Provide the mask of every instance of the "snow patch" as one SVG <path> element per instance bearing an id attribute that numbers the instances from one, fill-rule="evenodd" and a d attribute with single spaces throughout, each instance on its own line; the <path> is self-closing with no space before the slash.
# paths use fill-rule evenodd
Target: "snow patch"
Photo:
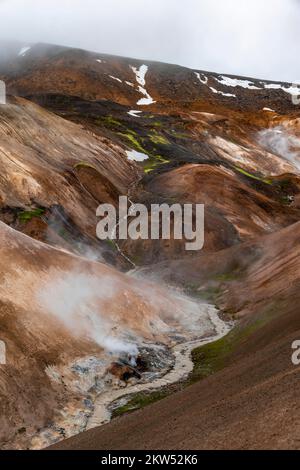
<path id="1" fill-rule="evenodd" d="M 142 162 L 148 159 L 149 158 L 148 155 L 144 154 L 145 153 L 138 152 L 134 150 L 129 150 L 131 151 L 126 151 L 127 156 L 128 160 L 132 161 L 141 162 Z"/>
<path id="2" fill-rule="evenodd" d="M 111 75 L 109 75 L 109 77 L 116 81 L 120 82 L 121 84 L 122 82 L 122 80 L 118 78 Z"/>
<path id="3" fill-rule="evenodd" d="M 136 76 L 136 80 L 141 86 L 145 86 L 146 82 L 145 80 L 145 76 L 148 70 L 148 66 L 144 64 L 138 69 L 135 67 L 131 66 L 131 68 L 135 74 Z"/>
<path id="4" fill-rule="evenodd" d="M 220 78 L 215 78 L 216 81 L 225 86 L 233 87 L 237 87 L 238 86 L 246 89 L 257 90 L 262 89 L 254 85 L 254 82 L 248 80 L 233 78 L 235 79 L 225 76 L 221 76 L 221 80 Z"/>
<path id="5" fill-rule="evenodd" d="M 26 54 L 31 48 L 32 47 L 29 46 L 21 48 L 20 53 L 19 51 L 18 56 L 20 56 L 24 57 Z"/>
<path id="6" fill-rule="evenodd" d="M 300 86 L 295 85 L 291 85 L 288 87 L 286 87 L 281 84 L 267 84 L 265 83 L 264 85 L 265 89 L 280 89 L 285 92 L 293 96 L 299 96 L 300 92 Z"/>
<path id="7" fill-rule="evenodd" d="M 139 85 L 137 91 L 143 95 L 144 95 L 144 98 L 141 98 L 137 103 L 137 105 L 148 105 L 156 103 L 150 95 L 145 88 L 146 82 L 145 78 L 146 74 L 148 71 L 148 66 L 144 64 L 143 65 L 142 64 L 138 70 L 136 67 L 130 66 L 130 67 L 135 74 L 136 80 Z"/>
<path id="8" fill-rule="evenodd" d="M 153 99 L 144 88 L 140 87 L 138 89 L 140 93 L 144 94 L 145 96 L 145 98 L 141 98 L 137 103 L 137 105 L 148 105 L 156 103 Z"/>
<path id="9" fill-rule="evenodd" d="M 210 87 L 211 91 L 213 91 L 213 93 L 217 94 L 221 94 L 223 96 L 228 97 L 232 97 L 236 98 L 236 95 L 235 94 L 225 93 L 221 91 L 214 89 L 216 88 Z"/>
<path id="10" fill-rule="evenodd" d="M 134 117 L 138 118 L 141 116 L 137 115 L 143 112 L 142 111 L 134 110 L 130 110 L 127 114 Z"/>
<path id="11" fill-rule="evenodd" d="M 201 83 L 205 85 L 208 83 L 208 77 L 203 74 L 197 73 L 199 72 L 194 72 L 196 76 Z"/>
<path id="12" fill-rule="evenodd" d="M 254 82 L 250 80 L 245 79 L 233 78 L 223 75 L 214 78 L 217 82 L 224 86 L 236 88 L 237 87 L 241 87 L 245 89 L 252 90 L 262 90 L 266 89 L 281 90 L 293 96 L 300 96 L 300 85 L 294 84 L 287 86 L 280 83 L 273 83 L 259 82 L 260 86 L 256 86 Z M 208 78 L 203 74 L 197 73 L 199 72 L 194 72 L 197 77 L 202 84 L 207 84 Z M 211 87 L 209 88 L 215 93 L 223 93 Z M 224 96 L 234 96 L 229 94 L 224 94 Z"/>

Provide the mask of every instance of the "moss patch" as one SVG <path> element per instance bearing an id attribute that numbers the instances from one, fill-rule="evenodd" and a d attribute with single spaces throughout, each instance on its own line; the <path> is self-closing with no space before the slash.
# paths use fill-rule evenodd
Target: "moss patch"
<path id="1" fill-rule="evenodd" d="M 270 179 L 266 179 L 252 174 L 241 168 L 237 167 L 234 168 L 240 173 L 249 178 L 251 178 L 257 181 L 259 181 L 268 185 L 272 185 L 273 183 L 274 182 Z"/>
<path id="2" fill-rule="evenodd" d="M 267 309 L 265 312 L 261 312 L 260 317 L 255 319 L 250 319 L 248 323 L 244 325 L 238 325 L 225 337 L 215 342 L 196 348 L 192 353 L 192 357 L 194 365 L 193 371 L 188 381 L 188 385 L 192 384 L 209 376 L 224 368 L 229 357 L 237 348 L 240 345 L 259 329 L 266 325 L 272 319 L 272 310 Z"/>
<path id="3" fill-rule="evenodd" d="M 120 416 L 123 414 L 131 412 L 142 408 L 155 402 L 159 401 L 169 395 L 168 391 L 164 389 L 153 392 L 142 392 L 137 394 L 124 405 L 114 410 L 112 414 L 112 418 Z"/>
<path id="4" fill-rule="evenodd" d="M 23 211 L 19 212 L 17 216 L 19 221 L 22 223 L 26 223 L 30 221 L 32 218 L 36 217 L 40 217 L 45 213 L 45 209 L 39 208 L 28 211 Z"/>
<path id="5" fill-rule="evenodd" d="M 144 172 L 147 174 L 153 171 L 158 167 L 165 164 L 169 163 L 171 161 L 166 159 L 161 156 L 158 155 L 154 157 L 153 156 L 148 160 L 145 162 L 144 167 Z"/>
<path id="6" fill-rule="evenodd" d="M 152 135 L 151 133 L 149 137 L 151 142 L 156 145 L 169 145 L 169 141 L 163 136 L 157 133 L 153 133 Z"/>
<path id="7" fill-rule="evenodd" d="M 117 128 L 122 126 L 122 123 L 117 120 L 111 116 L 110 115 L 108 116 L 98 117 L 95 121 L 97 125 L 103 125 L 108 128 L 111 129 Z"/>
<path id="8" fill-rule="evenodd" d="M 128 132 L 124 133 L 117 133 L 121 136 L 127 139 L 133 146 L 136 150 L 146 154 L 148 153 L 142 146 L 135 136 L 135 133 L 133 132 Z"/>

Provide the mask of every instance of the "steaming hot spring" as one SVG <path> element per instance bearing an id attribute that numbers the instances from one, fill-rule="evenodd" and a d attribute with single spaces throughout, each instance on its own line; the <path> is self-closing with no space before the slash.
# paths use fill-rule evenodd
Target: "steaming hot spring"
<path id="1" fill-rule="evenodd" d="M 89 428 L 109 421 L 113 405 L 126 395 L 151 388 L 159 388 L 177 381 L 187 376 L 193 367 L 190 354 L 194 347 L 222 336 L 228 331 L 228 327 L 218 316 L 217 310 L 213 306 L 189 299 L 182 294 L 132 276 L 123 274 L 108 266 L 38 242 L 0 223 L 2 239 L 0 250 L 0 258 L 5 276 L 0 285 L 2 301 L 8 305 L 3 311 L 2 324 L 14 320 L 14 329 L 19 330 L 19 350 L 13 350 L 11 337 L 4 338 L 16 369 L 22 375 L 22 350 L 26 351 L 23 360 L 30 363 L 28 369 L 44 383 L 49 397 L 49 405 L 56 410 L 54 419 L 32 438 L 31 448 L 40 448 Z M 8 259 L 16 259 L 17 270 Z M 14 330 L 7 328 L 12 334 Z"/>

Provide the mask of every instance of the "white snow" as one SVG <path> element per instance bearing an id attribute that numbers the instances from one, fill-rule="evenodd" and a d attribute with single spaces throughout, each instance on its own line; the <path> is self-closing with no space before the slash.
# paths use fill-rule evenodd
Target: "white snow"
<path id="1" fill-rule="evenodd" d="M 144 64 L 138 69 L 135 67 L 131 66 L 131 68 L 135 74 L 136 76 L 136 80 L 140 85 L 144 87 L 146 83 L 145 78 L 145 76 L 148 70 L 148 66 Z"/>
<path id="2" fill-rule="evenodd" d="M 148 66 L 144 64 L 143 65 L 142 64 L 138 70 L 136 67 L 130 66 L 130 67 L 135 74 L 136 80 L 139 85 L 137 91 L 144 95 L 144 98 L 141 98 L 137 103 L 137 105 L 148 105 L 153 104 L 157 101 L 154 101 L 153 99 L 144 87 L 145 87 L 146 83 L 145 77 L 148 70 Z"/>
<path id="3" fill-rule="evenodd" d="M 224 86 L 235 87 L 240 86 L 240 87 L 251 90 L 276 89 L 280 89 L 285 92 L 293 96 L 297 96 L 300 95 L 300 85 L 298 86 L 294 84 L 289 86 L 285 86 L 279 83 L 269 83 L 261 82 L 262 88 L 257 86 L 251 81 L 243 79 L 232 78 L 222 75 L 221 78 L 216 78 L 214 79 Z"/>
<path id="4" fill-rule="evenodd" d="M 145 95 L 145 98 L 141 98 L 137 103 L 137 105 L 148 105 L 156 103 L 153 99 L 148 93 L 145 89 L 140 86 L 138 88 L 139 92 Z"/>
<path id="5" fill-rule="evenodd" d="M 26 54 L 31 48 L 32 47 L 29 46 L 25 47 L 21 48 L 21 49 L 18 55 L 24 57 Z"/>
<path id="6" fill-rule="evenodd" d="M 100 59 L 96 59 L 96 63 L 97 62 L 101 64 L 102 62 L 102 60 Z"/>
<path id="7" fill-rule="evenodd" d="M 235 94 L 225 93 L 221 91 L 214 89 L 216 88 L 211 87 L 209 88 L 214 92 L 212 93 L 219 94 L 220 94 L 226 97 L 232 97 L 236 98 L 236 95 Z"/>
<path id="8" fill-rule="evenodd" d="M 281 89 L 282 87 L 282 85 L 280 84 L 266 84 L 263 86 L 267 89 Z"/>
<path id="9" fill-rule="evenodd" d="M 235 79 L 224 76 L 220 76 L 223 79 L 215 78 L 219 83 L 225 86 L 235 87 L 239 86 L 251 90 L 275 89 L 280 89 L 285 92 L 293 96 L 298 96 L 300 93 L 300 86 L 295 85 L 285 86 L 279 83 L 270 83 L 260 82 L 264 87 L 258 87 L 252 82 L 248 80 L 239 79 Z"/>
<path id="10" fill-rule="evenodd" d="M 194 72 L 199 81 L 203 84 L 207 84 L 208 82 L 208 77 L 203 74 L 197 73 L 199 72 Z"/>
<path id="11" fill-rule="evenodd" d="M 118 82 L 122 83 L 122 80 L 118 78 L 111 75 L 108 76 L 114 80 L 118 81 Z"/>
<path id="12" fill-rule="evenodd" d="M 143 112 L 141 111 L 135 110 L 131 110 L 126 114 L 130 114 L 128 115 L 138 118 L 141 116 L 137 115 Z"/>
<path id="13" fill-rule="evenodd" d="M 134 87 L 134 84 L 128 81 L 125 81 L 126 84 L 131 87 Z"/>
<path id="14" fill-rule="evenodd" d="M 134 150 L 129 150 L 131 151 L 126 151 L 127 156 L 128 160 L 133 161 L 142 162 L 148 159 L 149 158 L 148 155 L 144 154 L 145 153 L 138 152 Z"/>
<path id="15" fill-rule="evenodd" d="M 300 95 L 300 85 L 291 85 L 288 87 L 286 87 L 281 84 L 267 84 L 265 83 L 264 85 L 265 89 L 280 89 L 287 93 L 288 93 L 293 96 L 297 96 Z"/>
<path id="16" fill-rule="evenodd" d="M 256 89 L 260 89 L 260 88 L 254 85 L 254 83 L 248 80 L 239 79 L 235 78 L 234 79 L 226 76 L 221 76 L 221 79 L 217 78 L 214 79 L 220 83 L 220 84 L 231 87 L 235 87 L 239 86 L 243 88 L 252 89 L 250 90 Z"/>
<path id="17" fill-rule="evenodd" d="M 223 75 L 218 76 L 220 77 L 213 77 L 217 82 L 224 86 L 236 88 L 237 87 L 241 87 L 245 89 L 252 90 L 261 90 L 268 89 L 281 90 L 293 96 L 300 96 L 300 85 L 292 84 L 288 86 L 278 83 L 268 83 L 260 81 L 259 84 L 262 86 L 256 86 L 254 82 L 246 79 L 233 78 Z M 202 84 L 208 84 L 208 77 L 202 73 L 194 71 L 195 75 Z M 209 88 L 215 93 L 221 94 L 228 97 L 236 97 L 236 95 L 225 93 L 219 91 L 213 87 Z M 275 111 L 269 108 L 267 110 L 275 112 Z"/>
<path id="18" fill-rule="evenodd" d="M 265 107 L 264 106 L 263 111 L 274 112 L 274 113 L 276 112 L 272 109 L 267 107 Z"/>

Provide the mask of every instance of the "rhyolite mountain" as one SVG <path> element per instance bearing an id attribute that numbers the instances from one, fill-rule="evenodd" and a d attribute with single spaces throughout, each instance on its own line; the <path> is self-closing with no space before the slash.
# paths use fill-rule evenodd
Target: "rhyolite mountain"
<path id="1" fill-rule="evenodd" d="M 189 69 L 174 65 L 113 56 L 47 44 L 1 43 L 0 79 L 6 81 L 7 105 L 0 106 L 0 183 L 1 283 L 0 296 L 1 338 L 7 345 L 8 365 L 1 366 L 1 446 L 21 448 L 39 446 L 39 431 L 55 426 L 60 411 L 76 417 L 88 412 L 97 369 L 84 375 L 84 358 L 101 356 L 101 341 L 89 336 L 80 337 L 46 311 L 40 293 L 48 290 L 54 304 L 62 285 L 69 300 L 82 283 L 99 285 L 99 292 L 93 301 L 105 319 L 106 328 L 123 339 L 127 335 L 169 346 L 168 327 L 179 328 L 168 315 L 178 302 L 162 285 L 167 285 L 196 301 L 210 302 L 218 307 L 225 320 L 235 321 L 233 329 L 225 338 L 194 351 L 194 370 L 187 388 L 171 395 L 173 389 L 162 392 L 169 397 L 144 409 L 58 445 L 69 448 L 262 448 L 299 448 L 299 436 L 295 427 L 298 419 L 299 401 L 296 393 L 297 369 L 291 362 L 291 343 L 300 337 L 299 295 L 300 261 L 299 253 L 300 185 L 300 110 L 291 99 L 299 93 L 296 85 Z M 144 203 L 205 203 L 205 245 L 200 253 L 186 253 L 184 240 L 126 240 L 117 244 L 99 241 L 96 236 L 96 210 L 99 204 L 109 202 L 117 207 L 119 195 L 128 195 L 132 201 Z M 60 433 L 61 440 L 83 430 L 80 424 Z M 141 279 L 125 274 L 133 268 Z"/>

